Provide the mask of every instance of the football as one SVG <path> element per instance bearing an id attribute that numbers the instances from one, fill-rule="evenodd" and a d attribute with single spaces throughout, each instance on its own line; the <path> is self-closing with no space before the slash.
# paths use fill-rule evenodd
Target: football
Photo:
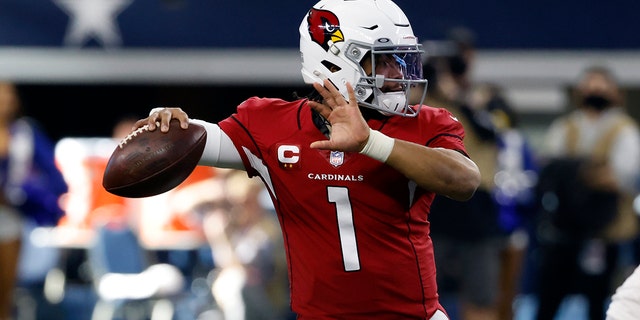
<path id="1" fill-rule="evenodd" d="M 103 175 L 103 187 L 109 192 L 116 195 L 129 198 L 139 198 L 157 195 L 173 189 L 186 179 L 194 170 L 203 152 L 206 142 L 206 131 L 203 126 L 191 123 L 187 129 L 181 129 L 178 119 L 170 121 L 170 130 L 164 134 L 159 128 L 153 131 L 149 131 L 146 125 L 132 132 L 118 144 L 109 159 Z"/>

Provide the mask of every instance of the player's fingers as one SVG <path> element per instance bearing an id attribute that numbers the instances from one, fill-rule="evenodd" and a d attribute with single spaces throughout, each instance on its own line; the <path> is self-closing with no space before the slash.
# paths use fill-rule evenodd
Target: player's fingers
<path id="1" fill-rule="evenodd" d="M 188 127 L 189 121 L 188 115 L 180 108 L 164 108 L 164 109 L 157 111 L 155 122 L 159 123 L 161 132 L 167 132 L 170 128 L 170 121 L 173 119 L 179 120 L 181 128 L 185 129 Z M 149 123 L 149 128 L 150 130 L 154 123 Z M 153 113 L 150 118 L 155 117 Z"/>
<path id="2" fill-rule="evenodd" d="M 330 99 L 332 99 L 330 92 L 327 90 L 326 83 L 328 83 L 328 80 L 324 80 L 325 85 L 318 83 L 314 83 L 313 85 L 316 90 L 322 97 L 326 104 Z"/>
<path id="3" fill-rule="evenodd" d="M 310 146 L 311 148 L 316 149 L 322 149 L 326 150 L 331 149 L 331 142 L 328 140 L 319 140 L 321 141 L 316 141 L 311 143 Z"/>
<path id="4" fill-rule="evenodd" d="M 149 118 L 145 118 L 136 121 L 131 129 L 132 132 L 139 128 L 140 128 L 148 124 L 149 124 Z M 155 131 L 155 126 L 154 129 Z M 152 129 L 151 131 L 153 131 Z"/>
<path id="5" fill-rule="evenodd" d="M 358 106 L 357 101 L 355 94 L 355 92 L 351 84 L 347 82 L 346 85 L 349 98 L 349 104 L 352 106 Z"/>
<path id="6" fill-rule="evenodd" d="M 188 128 L 189 122 L 189 118 L 187 113 L 185 112 L 180 108 L 171 108 L 171 116 L 169 120 L 170 121 L 171 119 L 175 119 L 179 120 L 181 128 L 185 129 Z"/>
<path id="7" fill-rule="evenodd" d="M 328 118 L 331 112 L 332 111 L 330 107 L 321 103 L 313 101 L 309 101 L 308 104 L 313 110 L 317 112 L 326 119 L 327 118 Z"/>
<path id="8" fill-rule="evenodd" d="M 314 82 L 314 87 L 323 98 L 325 104 L 332 109 L 340 104 L 341 98 L 342 97 L 340 93 L 334 85 L 327 79 L 323 80 L 323 85 Z"/>
<path id="9" fill-rule="evenodd" d="M 313 85 L 316 90 L 323 98 L 322 103 L 311 101 L 310 102 L 311 107 L 322 115 L 327 117 L 333 109 L 332 106 L 333 104 L 331 95 L 323 85 L 319 83 L 314 83 Z"/>
<path id="10" fill-rule="evenodd" d="M 337 88 L 336 88 L 332 82 L 327 79 L 324 80 L 326 90 L 327 92 L 327 96 L 323 95 L 326 99 L 331 100 L 336 104 L 334 106 L 340 105 L 344 98 Z"/>
<path id="11" fill-rule="evenodd" d="M 163 132 L 168 132 L 168 131 L 170 127 L 170 122 L 173 117 L 173 111 L 170 109 L 166 108 L 158 112 L 160 126 L 160 130 Z"/>
<path id="12" fill-rule="evenodd" d="M 139 120 L 135 125 L 136 128 L 142 126 L 147 125 L 147 130 L 152 131 L 154 131 L 157 127 L 157 122 L 158 124 L 161 118 L 161 113 L 167 110 L 167 108 L 163 108 L 159 107 L 161 108 L 153 108 L 146 119 Z M 170 115 L 170 111 L 168 111 L 169 113 Z"/>

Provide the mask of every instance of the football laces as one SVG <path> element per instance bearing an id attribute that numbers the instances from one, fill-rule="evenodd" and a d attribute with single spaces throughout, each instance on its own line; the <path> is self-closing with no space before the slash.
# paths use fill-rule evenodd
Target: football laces
<path id="1" fill-rule="evenodd" d="M 121 150 L 127 143 L 127 142 L 131 140 L 139 134 L 143 132 L 148 131 L 148 124 L 147 124 L 133 131 L 124 138 L 122 139 L 118 145 Z M 158 122 L 156 122 L 156 125 L 158 126 L 161 124 Z"/>

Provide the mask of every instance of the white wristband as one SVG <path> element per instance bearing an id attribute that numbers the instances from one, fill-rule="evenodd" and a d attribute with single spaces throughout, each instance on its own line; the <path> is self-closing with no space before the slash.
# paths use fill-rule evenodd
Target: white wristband
<path id="1" fill-rule="evenodd" d="M 392 151 L 395 141 L 394 139 L 376 130 L 370 129 L 370 134 L 367 142 L 363 149 L 359 152 L 380 161 L 385 163 Z"/>

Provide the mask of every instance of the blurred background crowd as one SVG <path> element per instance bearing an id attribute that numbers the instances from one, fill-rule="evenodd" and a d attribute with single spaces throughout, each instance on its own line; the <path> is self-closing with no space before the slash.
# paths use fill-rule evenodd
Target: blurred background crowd
<path id="1" fill-rule="evenodd" d="M 0 320 L 70 319 L 148 319 L 279 320 L 296 319 L 289 310 L 286 262 L 277 216 L 261 183 L 240 171 L 198 167 L 178 188 L 151 198 L 127 199 L 108 194 L 101 186 L 102 173 L 115 146 L 153 106 L 181 106 L 193 117 L 214 121 L 230 114 L 241 101 L 253 95 L 289 98 L 304 88 L 298 71 L 297 26 L 311 2 L 267 2 L 199 4 L 186 0 L 164 0 L 151 4 L 133 0 L 49 1 L 0 0 L 0 184 L 4 192 L 0 193 Z M 464 124 L 466 149 L 482 170 L 482 186 L 469 202 L 462 203 L 436 198 L 430 217 L 442 301 L 453 320 L 602 319 L 614 291 L 640 263 L 640 200 L 640 135 L 637 122 L 640 118 L 640 43 L 633 42 L 631 4 L 597 4 L 585 9 L 578 0 L 560 4 L 543 19 L 537 6 L 506 4 L 492 8 L 468 0 L 458 4 L 400 1 L 424 47 L 423 71 L 428 83 L 426 105 L 447 108 Z M 575 16 L 573 28 L 553 27 Z M 230 11 L 234 22 L 219 18 Z"/>

